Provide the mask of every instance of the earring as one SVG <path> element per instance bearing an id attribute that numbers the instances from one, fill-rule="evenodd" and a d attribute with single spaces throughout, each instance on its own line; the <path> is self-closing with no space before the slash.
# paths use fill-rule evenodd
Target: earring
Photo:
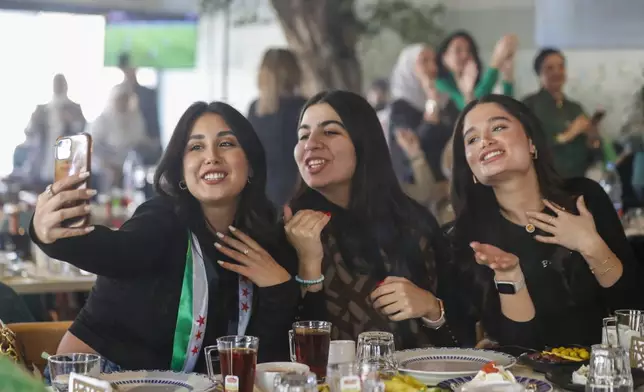
<path id="1" fill-rule="evenodd" d="M 538 149 L 537 151 L 536 146 L 533 153 L 533 160 L 537 160 L 538 156 Z"/>
<path id="2" fill-rule="evenodd" d="M 474 176 L 476 175 L 472 175 L 474 185 L 475 184 L 479 183 L 478 182 L 476 177 Z"/>
<path id="3" fill-rule="evenodd" d="M 187 183 L 186 185 L 185 181 L 181 180 L 178 185 L 181 190 L 186 190 L 187 188 Z"/>
<path id="4" fill-rule="evenodd" d="M 247 183 L 250 184 L 251 183 L 251 179 L 250 175 L 247 179 Z"/>

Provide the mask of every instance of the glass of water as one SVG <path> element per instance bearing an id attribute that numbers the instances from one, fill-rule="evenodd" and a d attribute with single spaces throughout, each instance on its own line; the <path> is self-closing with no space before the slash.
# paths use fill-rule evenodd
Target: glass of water
<path id="1" fill-rule="evenodd" d="M 68 392 L 69 378 L 71 372 L 78 374 L 95 378 L 100 377 L 101 363 L 101 358 L 98 354 L 75 353 L 49 356 L 48 361 L 52 383 L 52 387 L 59 392 Z"/>
<path id="2" fill-rule="evenodd" d="M 392 333 L 386 332 L 364 332 L 359 335 L 356 356 L 357 360 L 362 367 L 367 366 L 371 367 L 375 366 L 379 368 L 378 370 L 385 373 L 396 372 L 398 365 L 394 357 L 395 349 L 394 337 Z"/>
<path id="3" fill-rule="evenodd" d="M 585 391 L 588 392 L 603 392 L 607 391 L 616 392 L 629 392 L 633 391 L 633 381 L 627 352 L 622 346 L 594 345 L 592 349 L 589 367 L 589 373 Z"/>

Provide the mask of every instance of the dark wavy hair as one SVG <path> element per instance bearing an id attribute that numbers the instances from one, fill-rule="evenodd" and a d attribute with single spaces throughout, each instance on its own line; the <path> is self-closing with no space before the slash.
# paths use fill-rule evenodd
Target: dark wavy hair
<path id="1" fill-rule="evenodd" d="M 448 49 L 449 46 L 454 39 L 459 38 L 463 38 L 468 42 L 472 56 L 478 70 L 478 75 L 475 83 L 478 84 L 482 71 L 482 63 L 479 54 L 478 46 L 470 33 L 463 30 L 458 30 L 448 36 L 440 43 L 436 52 L 436 58 L 438 73 L 438 77 L 442 79 L 448 79 L 452 77 L 451 73 L 445 64 L 443 58 Z"/>
<path id="2" fill-rule="evenodd" d="M 334 109 L 342 121 L 354 145 L 356 157 L 356 167 L 351 182 L 351 193 L 347 213 L 354 218 L 351 222 L 360 222 L 374 234 L 385 253 L 391 257 L 407 252 L 405 259 L 414 279 L 421 279 L 427 272 L 417 251 L 409 249 L 405 244 L 418 240 L 418 235 L 434 241 L 439 236 L 432 236 L 440 231 L 435 219 L 427 209 L 410 198 L 403 192 L 394 171 L 381 124 L 375 111 L 364 97 L 348 91 L 323 91 L 309 99 L 303 108 L 300 117 L 300 123 L 305 112 L 310 106 L 326 103 Z M 316 206 L 306 205 L 306 200 L 318 193 L 310 187 L 301 179 L 300 186 L 291 204 L 296 207 L 312 208 Z M 334 217 L 330 225 L 340 231 L 337 235 L 344 236 L 338 241 L 349 243 L 361 250 L 352 237 L 352 227 L 337 227 Z M 376 260 L 369 260 L 376 270 L 384 270 L 382 265 L 378 266 Z"/>
<path id="3" fill-rule="evenodd" d="M 233 107 L 223 102 L 196 102 L 189 107 L 179 119 L 168 145 L 158 165 L 154 178 L 155 189 L 159 195 L 173 200 L 177 205 L 180 211 L 185 211 L 191 214 L 200 213 L 199 202 L 189 191 L 180 189 L 179 183 L 183 178 L 183 160 L 187 143 L 195 122 L 202 116 L 209 113 L 221 116 L 230 127 L 244 151 L 249 164 L 249 171 L 252 175 L 250 182 L 242 189 L 235 219 L 235 225 L 254 238 L 272 238 L 275 234 L 276 212 L 274 207 L 265 195 L 266 177 L 266 166 L 264 149 L 254 129 L 248 120 Z"/>

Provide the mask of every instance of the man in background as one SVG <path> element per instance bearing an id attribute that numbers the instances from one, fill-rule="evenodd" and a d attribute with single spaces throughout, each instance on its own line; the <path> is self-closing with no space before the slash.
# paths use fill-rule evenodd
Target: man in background
<path id="1" fill-rule="evenodd" d="M 124 53 L 119 56 L 119 67 L 124 75 L 124 80 L 117 88 L 124 87 L 131 93 L 132 99 L 132 105 L 138 106 L 138 109 L 143 116 L 148 139 L 152 141 L 150 148 L 146 148 L 145 151 L 139 151 L 146 165 L 152 165 L 157 163 L 162 153 L 158 106 L 158 95 L 156 90 L 140 85 L 137 79 L 137 69 L 133 67 L 130 55 L 128 53 Z"/>

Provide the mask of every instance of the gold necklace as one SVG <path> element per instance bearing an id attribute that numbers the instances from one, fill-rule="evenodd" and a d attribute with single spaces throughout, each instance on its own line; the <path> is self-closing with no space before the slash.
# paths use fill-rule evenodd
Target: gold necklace
<path id="1" fill-rule="evenodd" d="M 533 224 L 529 223 L 525 225 L 524 226 L 525 231 L 531 234 L 535 232 L 536 231 L 536 227 Z M 507 215 L 503 210 L 500 210 L 501 215 L 506 219 L 511 222 L 514 223 Z"/>

